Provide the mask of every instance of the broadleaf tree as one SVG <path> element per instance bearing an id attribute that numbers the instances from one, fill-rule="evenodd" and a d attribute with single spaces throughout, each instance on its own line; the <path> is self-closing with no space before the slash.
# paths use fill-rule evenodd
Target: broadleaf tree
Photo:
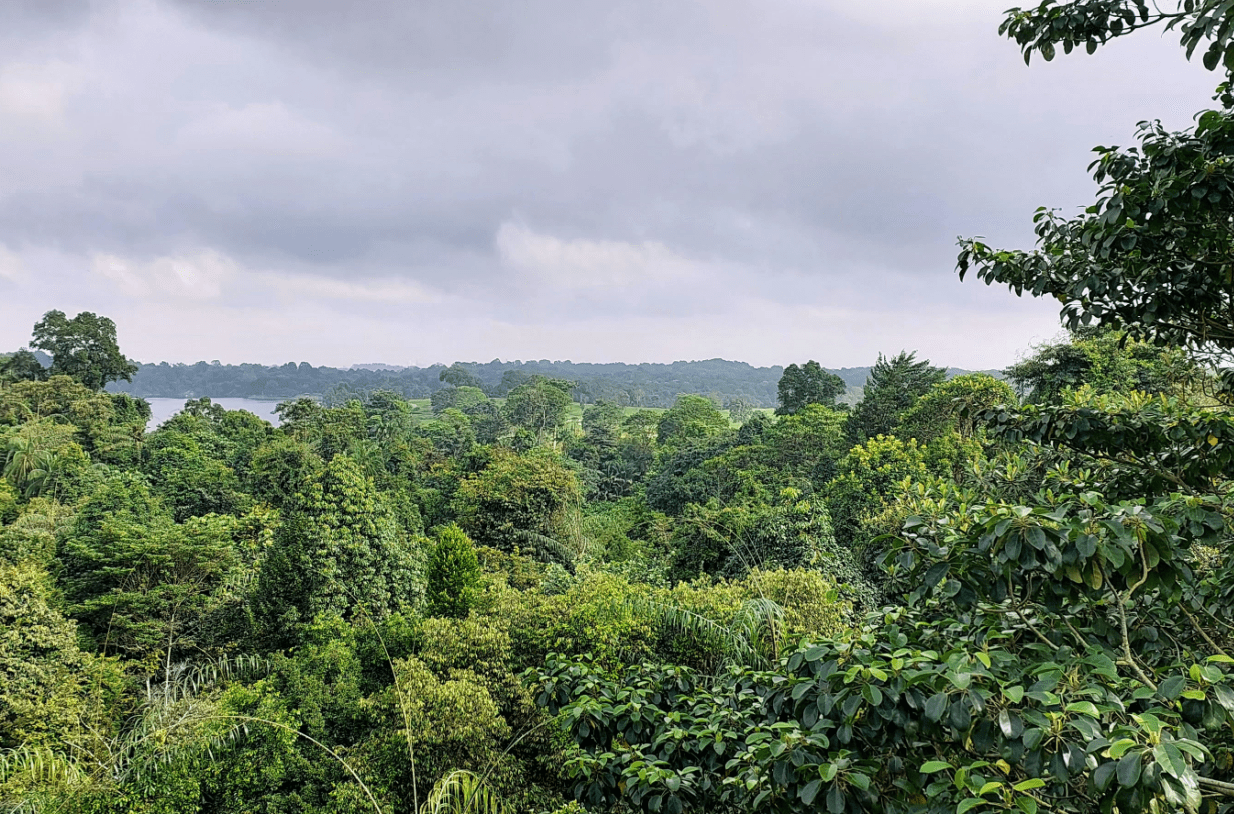
<path id="1" fill-rule="evenodd" d="M 122 380 L 130 382 L 138 367 L 123 355 L 118 346 L 115 323 L 111 319 L 88 312 L 82 312 L 70 319 L 62 311 L 54 310 L 46 313 L 34 327 L 31 347 L 45 351 L 53 357 L 49 375 L 68 375 L 93 390 L 101 390 L 109 382 Z"/>

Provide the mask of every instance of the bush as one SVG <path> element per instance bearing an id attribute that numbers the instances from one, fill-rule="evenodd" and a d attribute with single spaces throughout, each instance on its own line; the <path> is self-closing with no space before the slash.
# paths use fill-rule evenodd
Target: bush
<path id="1" fill-rule="evenodd" d="M 427 613 L 431 616 L 462 618 L 467 616 L 476 601 L 479 590 L 481 572 L 475 549 L 469 537 L 456 525 L 452 524 L 440 530 L 437 541 L 430 551 L 427 569 Z"/>
<path id="2" fill-rule="evenodd" d="M 17 518 L 18 514 L 18 495 L 16 491 L 8 481 L 0 476 L 0 525 L 8 524 Z"/>

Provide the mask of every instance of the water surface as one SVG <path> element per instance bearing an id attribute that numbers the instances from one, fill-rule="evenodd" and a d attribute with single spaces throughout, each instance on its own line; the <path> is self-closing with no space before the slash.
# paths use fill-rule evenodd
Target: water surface
<path id="1" fill-rule="evenodd" d="M 212 402 L 221 406 L 228 410 L 246 410 L 278 427 L 279 421 L 274 409 L 282 400 L 263 400 L 234 397 L 223 397 L 219 398 L 210 398 Z M 152 416 L 146 427 L 149 432 L 182 410 L 187 399 L 179 398 L 161 398 L 152 397 L 144 399 L 151 405 Z"/>

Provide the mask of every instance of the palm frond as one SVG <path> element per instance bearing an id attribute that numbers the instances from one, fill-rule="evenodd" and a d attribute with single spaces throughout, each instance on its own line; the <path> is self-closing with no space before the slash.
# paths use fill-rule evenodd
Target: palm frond
<path id="1" fill-rule="evenodd" d="M 767 602 L 782 615 L 782 609 L 769 600 L 755 600 L 747 602 L 732 625 L 727 626 L 703 615 L 680 606 L 644 598 L 627 599 L 626 605 L 636 612 L 651 615 L 666 632 L 687 636 L 716 649 L 724 663 L 745 666 L 760 669 L 768 666 L 768 660 L 761 648 L 757 646 L 757 625 L 750 622 L 754 617 L 755 610 L 745 608 L 755 602 Z M 747 618 L 742 618 L 742 612 L 747 614 Z"/>
<path id="2" fill-rule="evenodd" d="M 561 565 L 573 574 L 574 568 L 574 555 L 567 546 L 548 536 L 529 530 L 515 529 L 512 534 L 519 542 L 526 545 L 528 550 L 538 559 L 542 561 L 555 562 Z"/>
<path id="3" fill-rule="evenodd" d="M 52 785 L 72 785 L 83 782 L 86 778 L 86 774 L 76 762 L 69 757 L 45 747 L 23 746 L 0 752 L 0 783 L 6 783 L 20 776 L 22 780 L 33 783 Z"/>
<path id="4" fill-rule="evenodd" d="M 146 680 L 146 699 L 148 704 L 161 703 L 166 704 L 194 697 L 205 690 L 222 682 L 264 674 L 269 668 L 269 661 L 257 656 L 240 655 L 235 657 L 224 657 L 197 664 L 179 663 L 170 665 L 162 678 L 151 676 Z"/>
<path id="5" fill-rule="evenodd" d="M 71 798 L 91 781 L 88 772 L 73 758 L 45 747 L 23 745 L 0 753 L 0 811 L 4 814 L 37 814 L 42 811 L 55 810 L 58 802 Z"/>
<path id="6" fill-rule="evenodd" d="M 506 808 L 498 795 L 479 778 L 465 770 L 455 770 L 441 778 L 434 786 L 420 810 L 420 814 L 504 814 Z"/>
<path id="7" fill-rule="evenodd" d="M 734 618 L 730 630 L 735 638 L 742 638 L 759 653 L 765 663 L 774 662 L 778 657 L 784 629 L 785 612 L 783 607 L 774 601 L 765 597 L 745 601 Z"/>

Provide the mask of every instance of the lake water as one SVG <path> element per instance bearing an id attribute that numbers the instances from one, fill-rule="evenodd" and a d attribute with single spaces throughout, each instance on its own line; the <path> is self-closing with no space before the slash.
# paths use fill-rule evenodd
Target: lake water
<path id="1" fill-rule="evenodd" d="M 221 406 L 228 410 L 246 410 L 277 426 L 279 421 L 274 409 L 281 400 L 259 400 L 246 398 L 225 397 L 221 398 L 211 398 L 212 402 Z M 180 398 L 151 398 L 144 399 L 151 405 L 152 416 L 147 426 L 148 431 L 153 430 L 183 409 L 186 399 Z"/>

